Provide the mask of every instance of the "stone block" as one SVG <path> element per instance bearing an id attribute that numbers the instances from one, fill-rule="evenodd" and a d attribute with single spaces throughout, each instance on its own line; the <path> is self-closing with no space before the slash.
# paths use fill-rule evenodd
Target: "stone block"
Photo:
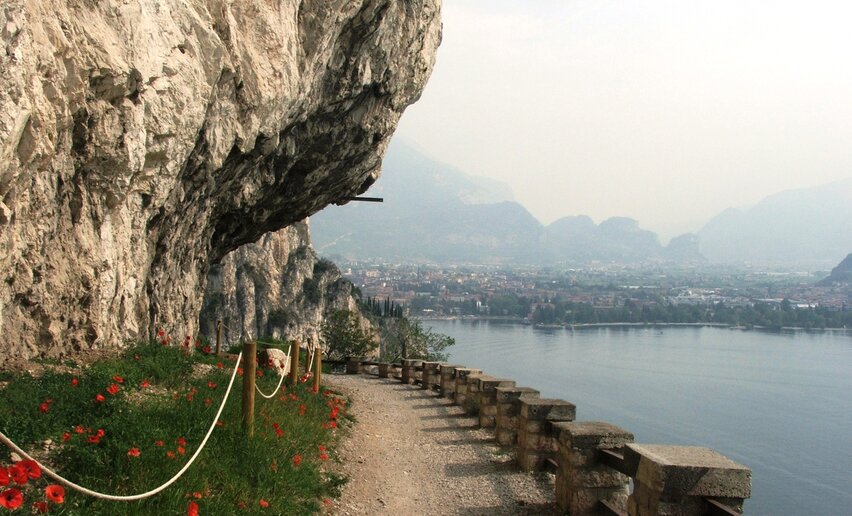
<path id="1" fill-rule="evenodd" d="M 499 386 L 495 388 L 495 394 L 498 404 L 506 403 L 510 403 L 518 399 L 525 398 L 525 399 L 532 398 L 537 398 L 540 394 L 538 390 L 526 387 L 505 387 Z"/>
<path id="2" fill-rule="evenodd" d="M 632 433 L 614 425 L 603 422 L 586 421 L 582 422 L 560 422 L 552 424 L 561 443 L 570 448 L 578 450 L 618 449 L 629 443 L 633 442 L 634 438 Z"/>
<path id="3" fill-rule="evenodd" d="M 645 486 L 650 490 L 659 492 L 663 501 L 667 501 L 686 496 L 736 498 L 749 498 L 751 493 L 751 470 L 710 449 L 701 447 L 660 445 L 628 444 L 625 449 L 625 459 L 628 463 L 637 464 L 635 480 Z"/>
<path id="4" fill-rule="evenodd" d="M 390 376 L 390 372 L 391 364 L 389 363 L 380 363 L 378 366 L 378 376 L 381 378 L 389 378 Z"/>
<path id="5" fill-rule="evenodd" d="M 564 400 L 556 399 L 551 399 L 521 398 L 520 403 L 521 417 L 529 421 L 574 421 L 576 414 L 576 406 L 573 404 Z"/>
<path id="6" fill-rule="evenodd" d="M 505 447 L 515 446 L 517 439 L 517 431 L 513 429 L 502 427 L 498 425 L 495 430 L 495 439 L 498 444 Z"/>
<path id="7" fill-rule="evenodd" d="M 494 416 L 491 416 L 480 413 L 479 418 L 479 424 L 481 428 L 494 428 L 496 425 L 496 421 Z"/>
<path id="8" fill-rule="evenodd" d="M 346 374 L 358 374 L 362 372 L 362 367 L 361 362 L 368 360 L 366 357 L 347 357 L 346 368 Z"/>

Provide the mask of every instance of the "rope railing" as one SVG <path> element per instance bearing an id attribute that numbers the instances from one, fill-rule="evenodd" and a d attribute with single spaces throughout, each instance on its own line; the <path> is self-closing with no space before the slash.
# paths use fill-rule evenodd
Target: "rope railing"
<path id="1" fill-rule="evenodd" d="M 187 462 L 176 474 L 163 484 L 156 488 L 143 493 L 132 495 L 116 495 L 103 493 L 83 487 L 65 478 L 35 459 L 18 446 L 0 431 L 0 440 L 23 458 L 35 461 L 39 466 L 43 473 L 69 488 L 90 496 L 101 499 L 115 501 L 133 501 L 148 498 L 161 492 L 173 484 L 188 470 L 204 448 L 214 430 L 228 399 L 232 387 L 237 374 L 242 354 L 241 352 L 238 357 L 222 402 L 207 432 L 199 446 Z"/>
<path id="2" fill-rule="evenodd" d="M 280 376 L 279 381 L 275 389 L 268 395 L 263 392 L 255 382 L 255 389 L 260 395 L 266 399 L 270 399 L 276 395 L 281 387 L 283 381 L 286 376 L 285 372 L 290 364 L 290 358 L 292 350 L 292 345 L 288 350 L 287 354 L 287 358 L 285 363 L 279 372 Z M 262 342 L 258 340 L 257 342 Z"/>

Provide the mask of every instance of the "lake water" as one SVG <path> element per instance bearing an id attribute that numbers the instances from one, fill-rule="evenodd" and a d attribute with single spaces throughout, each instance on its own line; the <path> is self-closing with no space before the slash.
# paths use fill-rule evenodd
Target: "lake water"
<path id="1" fill-rule="evenodd" d="M 529 326 L 471 321 L 424 321 L 424 326 L 456 338 L 456 345 L 449 349 L 451 362 L 481 369 L 490 375 L 515 379 L 518 385 L 537 388 L 543 397 L 562 398 L 577 405 L 577 420 L 603 420 L 633 432 L 637 442 L 707 446 L 753 469 L 753 496 L 745 503 L 746 515 L 852 515 L 852 332 L 767 333 L 719 328 L 670 327 L 666 328 L 597 328 L 541 330 Z"/>

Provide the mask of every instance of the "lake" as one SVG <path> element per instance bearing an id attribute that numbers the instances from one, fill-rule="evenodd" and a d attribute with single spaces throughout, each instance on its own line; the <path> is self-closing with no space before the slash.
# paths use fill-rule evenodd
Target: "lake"
<path id="1" fill-rule="evenodd" d="M 829 515 L 852 514 L 852 333 L 832 331 L 775 333 L 717 328 L 685 327 L 538 329 L 529 326 L 481 321 L 426 321 L 423 325 L 456 338 L 456 345 L 449 349 L 451 362 L 477 368 L 491 375 L 515 379 L 518 385 L 537 388 L 543 397 L 562 398 L 577 405 L 577 420 L 603 420 L 633 432 L 637 442 L 707 446 L 753 469 L 753 497 L 745 502 L 746 515 Z"/>

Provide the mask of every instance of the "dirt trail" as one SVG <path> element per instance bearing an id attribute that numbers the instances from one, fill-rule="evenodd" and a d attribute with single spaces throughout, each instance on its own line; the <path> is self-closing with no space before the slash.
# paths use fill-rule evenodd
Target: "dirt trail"
<path id="1" fill-rule="evenodd" d="M 324 377 L 328 385 L 344 392 L 352 399 L 352 410 L 357 420 L 351 436 L 341 447 L 342 473 L 350 477 L 341 498 L 329 508 L 329 513 L 345 515 L 378 514 L 458 514 L 473 515 L 560 514 L 553 500 L 553 476 L 545 474 L 532 475 L 520 472 L 510 453 L 496 445 L 490 431 L 478 429 L 477 420 L 466 415 L 449 401 L 419 387 L 362 375 L 329 375 Z"/>

